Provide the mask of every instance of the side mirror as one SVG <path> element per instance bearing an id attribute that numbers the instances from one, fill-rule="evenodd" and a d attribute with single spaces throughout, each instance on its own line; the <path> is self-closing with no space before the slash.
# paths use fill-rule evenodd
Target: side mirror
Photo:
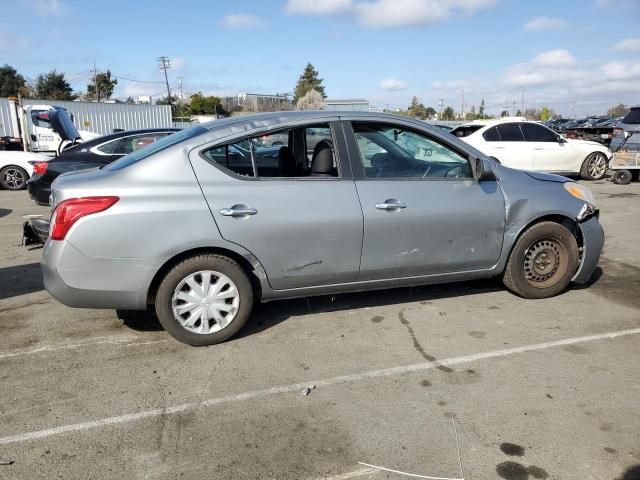
<path id="1" fill-rule="evenodd" d="M 480 158 L 476 158 L 475 163 L 475 167 L 476 177 L 478 181 L 495 181 L 496 177 L 492 167 L 491 162 L 487 159 Z"/>

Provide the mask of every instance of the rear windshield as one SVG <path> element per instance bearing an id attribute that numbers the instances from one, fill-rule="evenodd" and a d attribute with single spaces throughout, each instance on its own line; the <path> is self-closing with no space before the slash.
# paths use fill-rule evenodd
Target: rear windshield
<path id="1" fill-rule="evenodd" d="M 622 120 L 622 123 L 629 124 L 640 124 L 640 108 L 632 108 L 625 116 Z"/>
<path id="2" fill-rule="evenodd" d="M 466 126 L 461 126 L 457 127 L 450 132 L 452 134 L 458 137 L 463 138 L 461 137 L 466 137 L 477 131 L 483 127 L 482 125 L 470 125 Z"/>
<path id="3" fill-rule="evenodd" d="M 127 167 L 149 156 L 188 139 L 193 138 L 209 131 L 201 126 L 194 126 L 167 136 L 147 146 L 128 154 L 104 167 L 105 170 L 119 170 Z"/>

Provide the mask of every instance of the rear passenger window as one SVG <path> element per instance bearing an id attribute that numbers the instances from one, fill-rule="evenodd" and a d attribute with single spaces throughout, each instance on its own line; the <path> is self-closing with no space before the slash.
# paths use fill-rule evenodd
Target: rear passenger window
<path id="1" fill-rule="evenodd" d="M 534 142 L 557 142 L 558 135 L 554 132 L 544 126 L 532 123 L 522 123 L 521 126 L 525 133 L 527 141 Z"/>
<path id="2" fill-rule="evenodd" d="M 485 140 L 490 142 L 495 141 L 500 141 L 500 137 L 498 133 L 498 131 L 496 127 L 492 127 L 487 130 L 483 133 L 483 137 Z"/>
<path id="3" fill-rule="evenodd" d="M 243 177 L 275 178 L 322 177 L 338 177 L 337 162 L 330 125 L 325 123 L 280 131 L 256 136 L 233 143 L 204 150 L 201 154 L 208 161 L 222 167 L 230 172 Z"/>
<path id="4" fill-rule="evenodd" d="M 506 124 L 501 124 L 496 127 L 498 130 L 500 138 L 502 142 L 524 142 L 524 137 L 519 125 L 520 124 L 514 123 L 504 123 Z"/>

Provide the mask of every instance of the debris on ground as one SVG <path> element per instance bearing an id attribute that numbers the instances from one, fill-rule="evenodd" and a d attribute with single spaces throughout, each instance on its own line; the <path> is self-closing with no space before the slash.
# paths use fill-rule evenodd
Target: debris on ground
<path id="1" fill-rule="evenodd" d="M 310 391 L 316 388 L 315 385 L 311 385 L 311 386 L 305 388 L 302 392 L 303 396 L 307 396 L 312 392 Z"/>
<path id="2" fill-rule="evenodd" d="M 6 466 L 14 464 L 15 462 L 14 460 L 10 460 L 0 459 L 0 466 Z"/>

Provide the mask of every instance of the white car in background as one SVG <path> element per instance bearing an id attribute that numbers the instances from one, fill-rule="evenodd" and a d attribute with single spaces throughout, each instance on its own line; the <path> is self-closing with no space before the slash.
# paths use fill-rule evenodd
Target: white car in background
<path id="1" fill-rule="evenodd" d="M 583 178 L 589 180 L 597 180 L 604 177 L 612 153 L 605 145 L 591 141 L 567 139 L 550 129 L 536 122 L 526 120 L 518 117 L 495 120 L 478 120 L 459 126 L 452 130 L 451 134 L 455 135 L 506 166 L 519 169 L 573 175 L 579 174 Z"/>
<path id="2" fill-rule="evenodd" d="M 33 163 L 42 162 L 51 160 L 54 156 L 54 152 L 37 153 L 18 151 L 2 151 L 2 155 L 0 155 L 0 189 L 13 190 L 20 190 L 25 188 L 27 180 L 33 175 Z"/>

